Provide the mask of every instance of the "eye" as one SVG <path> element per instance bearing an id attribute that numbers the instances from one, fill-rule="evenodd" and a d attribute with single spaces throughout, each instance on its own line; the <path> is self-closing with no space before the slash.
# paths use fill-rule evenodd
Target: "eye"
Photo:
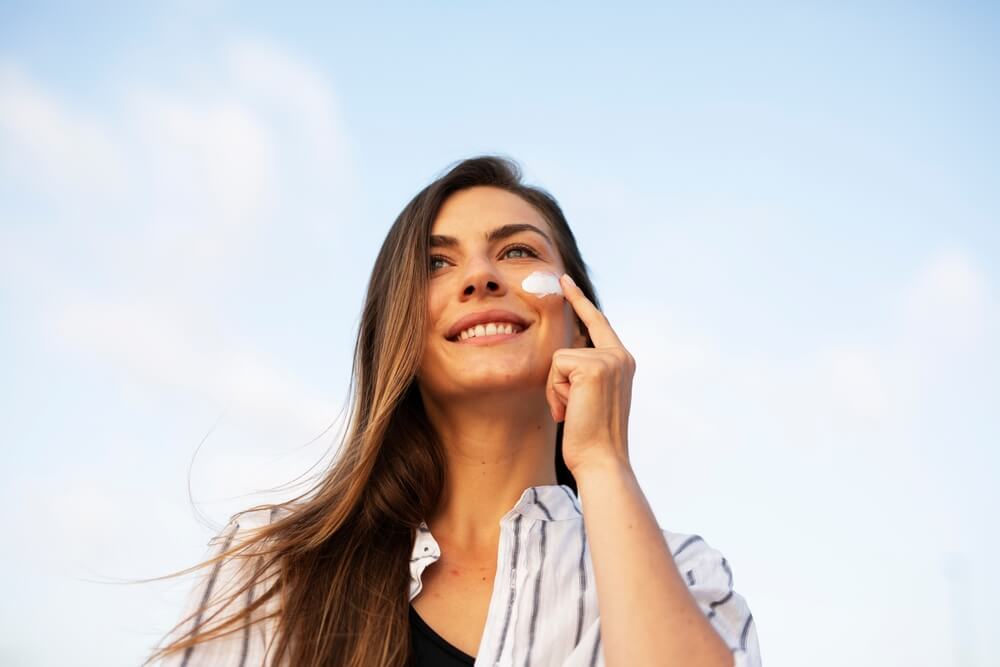
<path id="1" fill-rule="evenodd" d="M 448 261 L 445 257 L 438 255 L 434 255 L 430 257 L 430 270 L 432 273 L 439 269 L 443 268 L 447 265 Z M 444 263 L 439 265 L 438 262 Z"/>
<path id="2" fill-rule="evenodd" d="M 538 257 L 538 254 L 533 249 L 528 246 L 520 244 L 514 244 L 504 249 L 503 256 L 514 259 L 531 258 Z M 511 257 L 508 255 L 513 252 L 519 252 L 523 254 L 517 255 Z"/>

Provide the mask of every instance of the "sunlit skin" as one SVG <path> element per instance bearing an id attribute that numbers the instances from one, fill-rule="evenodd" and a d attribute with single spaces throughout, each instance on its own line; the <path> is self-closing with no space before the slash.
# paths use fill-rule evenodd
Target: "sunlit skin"
<path id="1" fill-rule="evenodd" d="M 462 543 L 451 552 L 468 551 L 493 561 L 500 518 L 513 506 L 527 486 L 556 483 L 554 462 L 556 425 L 546 400 L 546 384 L 555 350 L 586 345 L 571 306 L 561 295 L 537 296 L 522 289 L 522 278 L 537 270 L 563 274 L 564 264 L 555 246 L 552 230 L 540 213 L 520 197 L 500 189 L 480 186 L 457 192 L 446 200 L 433 224 L 431 236 L 454 238 L 454 245 L 431 247 L 425 346 L 418 381 L 428 416 L 443 440 L 448 460 L 448 477 L 440 509 L 428 522 L 437 521 L 440 533 Z M 455 342 L 447 339 L 448 330 L 463 316 L 489 309 L 506 309 L 530 323 L 519 335 L 473 342 Z M 487 235 L 515 223 L 532 225 L 542 233 L 526 229 L 489 242 Z M 460 506 L 452 504 L 454 498 L 462 498 Z"/>
<path id="2" fill-rule="evenodd" d="M 577 482 L 594 566 L 606 663 L 611 667 L 641 664 L 683 664 L 692 667 L 731 666 L 733 657 L 690 596 L 629 462 L 627 430 L 634 362 L 605 317 L 566 276 L 548 224 L 532 206 L 515 195 L 496 188 L 479 186 L 454 193 L 442 206 L 431 230 L 432 237 L 450 237 L 450 244 L 431 248 L 424 354 L 417 378 L 427 415 L 441 439 L 447 461 L 446 479 L 440 504 L 426 520 L 441 549 L 441 558 L 423 572 L 423 591 L 411 602 L 420 616 L 446 640 L 472 656 L 478 653 L 496 573 L 500 519 L 512 508 L 527 487 L 556 484 L 554 457 L 557 422 L 564 421 L 563 457 Z M 488 309 L 507 309 L 531 324 L 521 334 L 472 343 L 448 340 L 450 329 L 462 316 Z M 538 297 L 521 289 L 522 279 L 536 269 L 558 273 L 565 296 Z M 535 225 L 542 233 L 526 230 L 490 242 L 487 236 L 512 223 Z M 584 323 L 595 347 L 588 348 L 577 318 Z"/>
<path id="3" fill-rule="evenodd" d="M 555 238 L 547 222 L 530 204 L 510 193 L 495 188 L 479 187 L 458 192 L 444 203 L 432 229 L 432 236 L 446 236 L 458 239 L 457 247 L 432 247 L 431 274 L 428 296 L 428 330 L 419 381 L 425 397 L 431 396 L 437 402 L 464 403 L 463 409 L 474 409 L 478 402 L 499 416 L 522 410 L 526 402 L 545 409 L 544 387 L 554 351 L 558 349 L 585 345 L 585 339 L 579 332 L 572 308 L 560 295 L 539 296 L 522 290 L 521 281 L 534 270 L 549 271 L 561 275 L 565 268 L 551 239 Z M 445 333 L 459 318 L 472 312 L 496 308 L 509 310 L 531 323 L 528 329 L 510 339 L 494 341 L 487 339 L 486 345 L 449 342 Z M 488 244 L 486 234 L 505 225 L 527 223 L 540 229 L 550 240 L 533 231 L 521 231 Z"/>
<path id="4" fill-rule="evenodd" d="M 586 345 L 571 306 L 559 295 L 540 297 L 522 290 L 521 280 L 536 269 L 562 274 L 565 269 L 548 222 L 531 205 L 515 195 L 492 187 L 474 187 L 454 193 L 442 206 L 432 228 L 431 235 L 455 238 L 454 246 L 431 248 L 425 345 L 418 381 L 428 417 L 441 437 L 448 463 L 444 491 L 439 508 L 426 520 L 443 551 L 440 560 L 424 572 L 422 593 L 412 602 L 418 613 L 447 639 L 470 654 L 476 653 L 485 621 L 496 569 L 500 521 L 528 486 L 556 484 L 555 455 L 556 423 L 546 399 L 546 385 L 555 350 Z M 447 331 L 464 315 L 488 309 L 508 309 L 531 324 L 521 334 L 477 344 L 448 341 Z M 524 230 L 488 243 L 487 234 L 509 224 L 531 224 L 548 236 Z"/>

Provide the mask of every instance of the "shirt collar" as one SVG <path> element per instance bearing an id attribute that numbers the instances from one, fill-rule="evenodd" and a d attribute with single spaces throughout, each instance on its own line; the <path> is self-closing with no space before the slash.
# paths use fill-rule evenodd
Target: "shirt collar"
<path id="1" fill-rule="evenodd" d="M 501 524 L 513 522 L 517 516 L 539 521 L 555 521 L 580 518 L 582 514 L 577 496 L 567 484 L 533 486 L 526 488 L 513 508 L 505 514 L 501 520 Z M 410 562 L 411 578 L 410 600 L 421 590 L 421 574 L 426 567 L 440 558 L 440 546 L 432 535 L 426 521 L 422 521 L 416 531 Z"/>
<path id="2" fill-rule="evenodd" d="M 515 516 L 519 514 L 529 519 L 549 521 L 572 519 L 583 516 L 578 506 L 579 501 L 569 486 L 560 484 L 558 485 L 543 485 L 528 487 L 522 494 L 515 506 L 503 517 L 502 521 L 513 520 Z"/>
<path id="3" fill-rule="evenodd" d="M 567 484 L 541 485 L 526 488 L 513 508 L 507 512 L 501 520 L 501 524 L 512 522 L 518 514 L 531 520 L 550 521 L 573 519 L 583 517 L 578 498 Z M 411 555 L 411 563 L 431 557 L 436 560 L 440 555 L 440 549 L 425 521 L 421 521 L 417 530 Z"/>

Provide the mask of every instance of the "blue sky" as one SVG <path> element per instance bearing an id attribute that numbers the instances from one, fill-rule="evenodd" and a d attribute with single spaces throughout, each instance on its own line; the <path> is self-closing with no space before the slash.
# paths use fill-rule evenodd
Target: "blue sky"
<path id="1" fill-rule="evenodd" d="M 998 450 L 998 340 L 1000 17 L 994 6 L 972 3 L 679 6 L 659 5 L 392 3 L 367 7 L 178 2 L 126 5 L 5 4 L 0 10 L 0 349 L 1 518 L 7 527 L 0 584 L 17 603 L 0 609 L 0 663 L 134 665 L 175 619 L 189 582 L 140 586 L 94 583 L 164 574 L 200 559 L 214 526 L 250 503 L 287 496 L 257 492 L 289 481 L 323 456 L 346 393 L 352 342 L 368 272 L 386 230 L 408 199 L 455 160 L 485 152 L 509 155 L 562 203 L 590 267 L 606 313 L 637 362 L 629 449 L 662 527 L 701 535 L 726 554 L 754 614 L 766 665 L 994 665 L 989 620 L 1000 586 L 995 575 Z M 193 496 L 211 524 L 199 524 L 188 502 L 188 468 Z"/>

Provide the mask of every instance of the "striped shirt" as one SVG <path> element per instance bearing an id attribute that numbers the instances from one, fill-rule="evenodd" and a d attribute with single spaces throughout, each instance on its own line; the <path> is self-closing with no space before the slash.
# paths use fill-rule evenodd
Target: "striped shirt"
<path id="1" fill-rule="evenodd" d="M 604 666 L 594 572 L 579 498 L 566 484 L 527 487 L 514 507 L 501 520 L 497 570 L 482 638 L 476 656 L 476 667 L 550 666 L 571 667 Z M 696 603 L 732 651 L 734 667 L 760 667 L 761 659 L 754 620 L 745 599 L 734 590 L 732 569 L 726 558 L 700 537 L 662 530 L 677 567 Z M 224 667 L 247 667 L 261 665 L 269 634 L 268 629 L 258 624 L 253 629 L 206 643 L 164 664 L 173 667 L 217 666 Z M 440 558 L 441 549 L 424 521 L 415 532 L 411 557 L 409 597 L 411 601 L 422 592 L 422 572 Z M 194 598 L 205 597 L 206 588 L 225 579 L 225 565 L 199 586 Z"/>

